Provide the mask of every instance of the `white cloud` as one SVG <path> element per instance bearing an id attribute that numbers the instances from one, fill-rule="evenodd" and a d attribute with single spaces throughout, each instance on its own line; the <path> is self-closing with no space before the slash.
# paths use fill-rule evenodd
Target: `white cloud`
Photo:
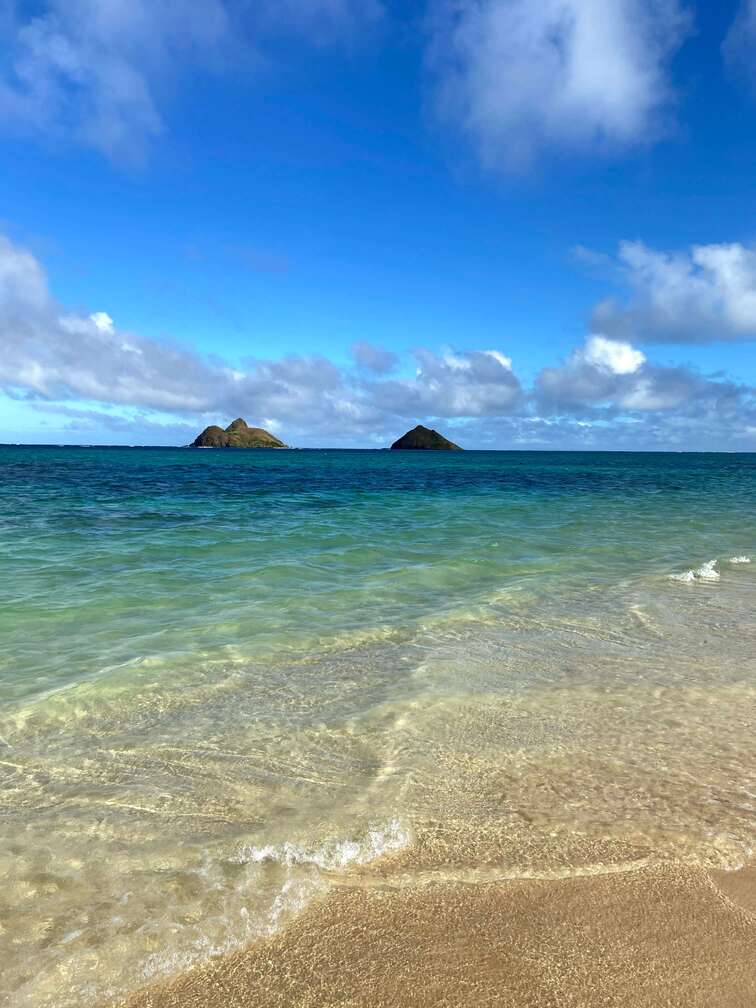
<path id="1" fill-rule="evenodd" d="M 494 349 L 482 351 L 495 360 L 504 368 L 511 371 L 512 369 L 512 360 L 508 357 L 499 351 Z"/>
<path id="2" fill-rule="evenodd" d="M 609 403 L 618 405 L 646 381 L 644 368 L 646 361 L 645 355 L 628 343 L 610 339 L 600 334 L 593 333 L 587 339 L 584 346 L 575 349 L 562 366 L 544 368 L 539 374 L 536 384 L 537 397 L 544 409 L 558 412 L 562 410 L 579 410 Z M 642 408 L 639 394 L 634 408 Z"/>
<path id="3" fill-rule="evenodd" d="M 587 341 L 585 348 L 582 352 L 583 357 L 587 363 L 616 375 L 631 374 L 637 371 L 644 363 L 646 359 L 644 354 L 626 342 L 609 339 L 599 334 L 592 334 Z"/>
<path id="4" fill-rule="evenodd" d="M 112 334 L 114 331 L 114 320 L 105 312 L 95 312 L 90 317 L 91 321 L 95 324 L 96 328 L 102 332 Z"/>
<path id="5" fill-rule="evenodd" d="M 689 21 L 679 0 L 439 0 L 433 26 L 431 62 L 439 77 L 441 114 L 457 121 L 475 142 L 485 163 L 521 166 L 543 148 L 563 148 L 604 152 L 649 141 L 657 133 L 672 96 L 665 65 L 686 34 Z"/>
<path id="6" fill-rule="evenodd" d="M 446 351 L 442 356 L 443 366 L 453 372 L 470 371 L 470 360 L 451 351 Z M 423 368 L 419 367 L 416 372 L 419 377 L 423 374 Z"/>
<path id="7" fill-rule="evenodd" d="M 0 393 L 25 402 L 18 409 L 44 416 L 45 428 L 71 440 L 182 443 L 208 422 L 225 422 L 238 415 L 276 430 L 285 440 L 298 444 L 387 444 L 417 421 L 442 426 L 443 417 L 454 422 L 453 439 L 468 446 L 573 447 L 755 447 L 756 401 L 754 390 L 723 379 L 714 380 L 685 368 L 655 367 L 632 345 L 595 332 L 560 365 L 542 370 L 530 395 L 522 387 L 508 357 L 499 350 L 415 352 L 416 375 L 407 379 L 379 377 L 380 369 L 341 367 L 321 356 L 289 356 L 276 360 L 249 359 L 231 365 L 178 344 L 126 332 L 103 310 L 86 315 L 65 310 L 49 292 L 44 272 L 32 254 L 0 236 Z M 365 361 L 394 364 L 391 353 L 371 346 Z"/>
<path id="8" fill-rule="evenodd" d="M 252 418 L 267 417 L 279 425 L 317 432 L 365 432 L 395 423 L 396 417 L 477 416 L 512 411 L 522 401 L 522 391 L 506 356 L 488 351 L 452 355 L 458 366 L 426 350 L 417 351 L 418 375 L 411 381 L 359 380 L 321 356 L 289 356 L 275 361 L 250 358 L 237 367 L 201 355 L 178 344 L 148 339 L 121 330 L 104 310 L 87 315 L 69 313 L 50 294 L 42 268 L 32 254 L 0 236 L 0 388 L 13 395 L 52 402 L 88 402 L 157 411 L 180 417 L 206 415 L 247 415 Z M 396 364 L 396 354 L 360 342 L 354 349 L 356 358 L 371 374 L 384 373 Z"/>
<path id="9" fill-rule="evenodd" d="M 719 437 L 722 446 L 727 447 L 727 430 L 731 439 L 746 437 L 746 427 L 756 412 L 756 390 L 727 380 L 709 378 L 685 367 L 660 367 L 650 364 L 642 353 L 630 345 L 594 334 L 561 365 L 542 369 L 536 379 L 535 400 L 539 413 L 546 417 L 570 418 L 573 423 L 581 419 L 608 424 L 633 422 L 645 431 L 651 427 L 669 431 L 676 425 L 684 427 L 689 437 L 698 436 L 710 444 Z M 685 447 L 694 448 L 700 445 L 688 443 Z"/>
<path id="10" fill-rule="evenodd" d="M 140 158 L 145 145 L 163 131 L 161 103 L 168 86 L 186 73 L 207 67 L 219 71 L 260 62 L 259 50 L 271 31 L 297 32 L 316 42 L 327 41 L 342 33 L 351 34 L 380 15 L 378 0 L 266 0 L 250 6 L 239 0 L 149 0 L 44 0 L 29 10 L 6 0 L 3 34 L 4 57 L 0 66 L 0 127 L 52 135 L 62 140 L 72 139 L 122 162 Z"/>
<path id="11" fill-rule="evenodd" d="M 215 389 L 229 381 L 227 370 L 214 366 L 182 347 L 141 338 L 118 331 L 107 313 L 97 312 L 87 317 L 68 312 L 51 297 L 42 267 L 31 254 L 0 235 L 0 386 L 40 398 L 66 400 L 75 398 L 180 411 L 206 409 Z"/>
<path id="12" fill-rule="evenodd" d="M 78 141 L 119 159 L 131 159 L 138 155 L 144 142 L 157 135 L 163 127 L 156 97 L 162 83 L 177 72 L 182 62 L 213 59 L 230 41 L 228 14 L 222 0 L 196 0 L 188 17 L 185 5 L 177 0 L 50 0 L 23 17 L 17 12 L 10 35 L 5 42 L 7 55 L 0 87 L 0 118 L 3 124 L 61 136 L 70 134 Z"/>
<path id="13" fill-rule="evenodd" d="M 645 412 L 674 409 L 680 406 L 689 398 L 694 390 L 689 381 L 681 381 L 679 373 L 664 371 L 657 372 L 643 376 L 620 391 L 616 398 L 617 405 L 624 410 Z"/>
<path id="14" fill-rule="evenodd" d="M 351 354 L 358 367 L 377 374 L 389 373 L 398 364 L 398 356 L 391 351 L 376 347 L 366 341 L 358 341 L 351 346 Z"/>
<path id="15" fill-rule="evenodd" d="M 739 243 L 694 245 L 687 251 L 672 253 L 657 251 L 640 242 L 622 242 L 619 248 L 616 264 L 621 279 L 630 289 L 631 297 L 624 306 L 611 299 L 601 302 L 594 311 L 593 326 L 609 334 L 650 341 L 695 343 L 756 338 L 756 251 Z"/>
<path id="16" fill-rule="evenodd" d="M 414 351 L 417 365 L 415 378 L 409 382 L 400 380 L 376 382 L 369 391 L 373 403 L 398 415 L 409 418 L 420 416 L 453 417 L 478 417 L 502 415 L 512 413 L 523 405 L 525 397 L 519 381 L 512 371 L 510 360 L 498 352 L 482 351 L 436 354 L 426 349 Z"/>

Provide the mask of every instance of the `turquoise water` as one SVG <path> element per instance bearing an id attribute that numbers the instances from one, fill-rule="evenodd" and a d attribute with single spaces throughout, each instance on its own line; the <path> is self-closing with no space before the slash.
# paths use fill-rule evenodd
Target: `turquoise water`
<path id="1" fill-rule="evenodd" d="M 418 840 L 431 826 L 453 848 L 464 822 L 496 833 L 498 849 L 509 850 L 507 870 L 570 871 L 569 859 L 544 836 L 631 840 L 653 856 L 731 865 L 747 860 L 753 837 L 753 746 L 756 556 L 756 456 L 604 453 L 426 453 L 1 447 L 0 452 L 0 743 L 1 859 L 11 881 L 0 898 L 0 910 L 13 927 L 0 933 L 7 995 L 19 1006 L 114 1004 L 129 989 L 280 926 L 348 864 Z"/>
<path id="2" fill-rule="evenodd" d="M 104 669 L 146 657 L 237 648 L 252 655 L 300 648 L 381 628 L 408 627 L 429 616 L 474 609 L 498 591 L 539 593 L 668 573 L 753 546 L 756 456 L 468 452 L 463 455 L 333 451 L 297 452 L 191 453 L 185 450 L 0 448 L 0 541 L 5 571 L 0 598 L 0 632 L 6 645 L 0 679 L 3 699 L 29 697 L 98 676 Z"/>

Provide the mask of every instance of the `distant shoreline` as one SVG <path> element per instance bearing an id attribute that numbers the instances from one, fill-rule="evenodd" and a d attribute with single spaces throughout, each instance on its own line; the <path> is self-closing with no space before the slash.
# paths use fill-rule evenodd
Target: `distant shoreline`
<path id="1" fill-rule="evenodd" d="M 684 449 L 581 449 L 531 447 L 527 448 L 468 448 L 463 452 L 451 452 L 429 450 L 419 451 L 394 451 L 398 455 L 461 456 L 471 454 L 544 454 L 567 455 L 653 455 L 754 456 L 756 451 L 730 450 L 718 450 L 700 451 Z M 14 448 L 87 449 L 149 450 L 182 451 L 192 446 L 185 445 L 93 444 L 38 442 L 0 442 L 0 449 Z M 345 446 L 287 446 L 279 451 L 322 452 L 390 452 L 389 447 Z M 269 448 L 212 449 L 222 454 L 233 454 L 251 452 L 266 453 L 275 449 Z"/>

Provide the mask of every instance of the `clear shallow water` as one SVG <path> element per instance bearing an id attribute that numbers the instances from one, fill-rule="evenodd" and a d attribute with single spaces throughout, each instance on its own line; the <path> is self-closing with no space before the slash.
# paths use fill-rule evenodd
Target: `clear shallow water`
<path id="1" fill-rule="evenodd" d="M 352 866 L 399 847 L 420 851 L 417 871 L 497 872 L 510 876 L 608 870 L 632 857 L 733 865 L 748 859 L 753 841 L 756 616 L 756 456 L 521 453 L 254 452 L 0 447 L 0 830 L 8 884 L 0 895 L 2 989 L 18 1006 L 81 1005 L 114 1001 L 140 983 L 275 928 Z"/>

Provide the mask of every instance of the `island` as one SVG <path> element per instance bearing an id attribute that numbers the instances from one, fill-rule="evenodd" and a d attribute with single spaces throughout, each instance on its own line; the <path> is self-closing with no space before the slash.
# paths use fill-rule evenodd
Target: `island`
<path id="1" fill-rule="evenodd" d="M 452 442 L 435 430 L 427 428 L 422 425 L 418 425 L 406 433 L 391 445 L 391 450 L 435 450 L 458 451 L 464 450 L 459 446 Z"/>
<path id="2" fill-rule="evenodd" d="M 288 446 L 265 429 L 257 427 L 249 427 L 244 419 L 238 417 L 225 430 L 219 426 L 213 425 L 206 427 L 190 446 L 194 448 L 287 448 Z"/>

